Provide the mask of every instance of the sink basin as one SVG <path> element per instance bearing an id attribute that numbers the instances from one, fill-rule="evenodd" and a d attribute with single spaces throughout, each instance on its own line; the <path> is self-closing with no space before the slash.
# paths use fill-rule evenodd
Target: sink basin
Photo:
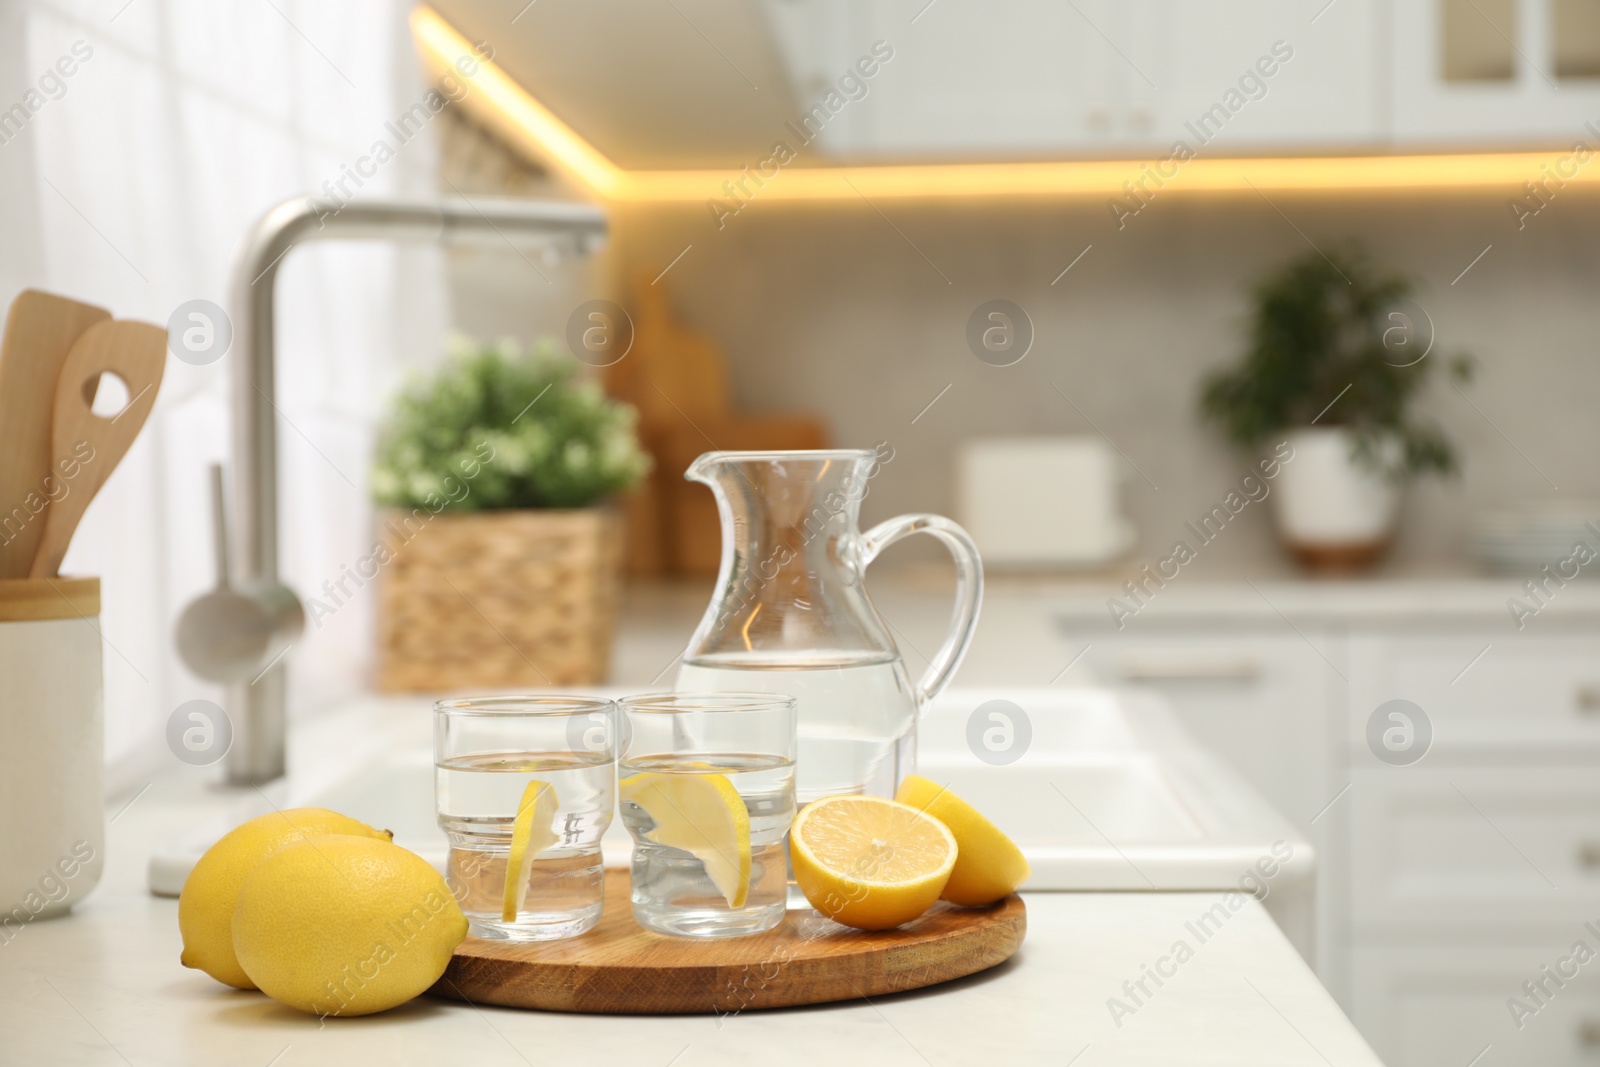
<path id="1" fill-rule="evenodd" d="M 1265 855 L 1280 863 L 1274 885 L 1309 883 L 1314 867 L 1310 844 L 1227 766 L 1200 747 L 1184 732 L 1160 699 L 1148 694 L 1103 690 L 1015 690 L 1002 697 L 1022 709 L 1031 727 L 1031 741 L 1016 761 L 996 767 L 979 758 L 967 745 L 968 721 L 993 693 L 977 694 L 955 690 L 938 698 L 925 714 L 919 734 L 918 770 L 971 802 L 1019 844 L 1033 869 L 1025 889 L 1120 890 L 1209 890 L 1235 888 L 1246 871 Z M 1272 852 L 1277 841 L 1293 850 L 1288 863 Z"/>
<path id="2" fill-rule="evenodd" d="M 1018 842 L 1033 867 L 1028 889 L 1127 890 L 1196 890 L 1233 888 L 1247 869 L 1283 840 L 1295 851 L 1274 882 L 1305 882 L 1313 869 L 1311 847 L 1228 767 L 1195 745 L 1157 698 L 1142 694 L 1080 690 L 948 691 L 928 708 L 919 727 L 919 772 L 964 796 Z M 194 861 L 227 828 L 273 807 L 324 806 L 394 832 L 395 841 L 443 869 L 446 841 L 434 822 L 430 718 L 427 701 L 370 697 L 292 731 L 291 768 L 306 768 L 262 793 L 246 790 L 228 810 L 151 859 L 150 888 L 159 894 L 176 894 Z M 1030 743 L 1015 762 L 997 767 L 978 758 L 967 746 L 969 720 L 980 705 L 999 696 L 1022 708 L 1032 729 Z M 602 844 L 608 866 L 625 866 L 630 848 L 626 832 L 615 821 Z"/>

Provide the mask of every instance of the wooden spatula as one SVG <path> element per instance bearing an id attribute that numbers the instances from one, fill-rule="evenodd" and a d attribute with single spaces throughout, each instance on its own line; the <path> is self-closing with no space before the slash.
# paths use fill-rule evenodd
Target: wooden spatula
<path id="1" fill-rule="evenodd" d="M 90 502 L 120 462 L 144 424 L 154 404 L 164 370 L 167 346 L 167 332 L 161 327 L 133 321 L 103 321 L 90 326 L 72 346 L 61 369 L 54 397 L 51 438 L 52 471 L 64 490 L 44 511 L 44 533 L 27 576 L 37 578 L 56 576 L 72 536 Z M 115 373 L 126 384 L 129 400 L 123 409 L 109 418 L 94 414 L 92 405 L 103 372 Z"/>
<path id="2" fill-rule="evenodd" d="M 12 303 L 0 345 L 0 578 L 27 577 L 44 533 L 44 514 L 54 479 L 51 422 L 53 402 L 62 366 L 75 341 L 95 323 L 111 319 L 105 309 L 34 290 L 23 290 Z"/>

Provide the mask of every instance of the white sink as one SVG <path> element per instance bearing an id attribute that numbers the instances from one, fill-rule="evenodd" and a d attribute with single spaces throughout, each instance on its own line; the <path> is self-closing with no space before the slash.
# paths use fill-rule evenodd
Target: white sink
<path id="1" fill-rule="evenodd" d="M 1306 882 L 1313 868 L 1311 847 L 1230 769 L 1194 744 L 1155 697 L 1099 690 L 948 691 L 928 709 L 919 728 L 919 773 L 949 786 L 992 819 L 1021 845 L 1034 870 L 1028 889 L 1125 890 L 1194 890 L 1235 888 L 1246 871 L 1282 840 L 1293 848 L 1293 858 L 1275 875 L 1274 884 Z M 151 859 L 150 886 L 157 894 L 176 894 L 198 854 L 233 824 L 276 807 L 322 806 L 393 831 L 397 842 L 442 868 L 446 844 L 434 821 L 430 702 L 415 698 L 364 698 L 313 721 L 296 723 L 291 733 L 291 777 L 264 791 L 241 790 L 224 813 Z M 967 748 L 968 719 L 980 704 L 1000 697 L 1024 710 L 1032 727 L 1031 743 L 1017 761 L 1000 767 L 983 762 Z M 604 843 L 608 865 L 625 865 L 629 849 L 626 835 L 615 822 Z"/>
<path id="2" fill-rule="evenodd" d="M 1144 693 L 1080 690 L 1018 690 L 1002 694 L 954 690 L 940 697 L 926 713 L 919 736 L 919 772 L 960 794 L 1009 834 L 1026 853 L 1033 871 L 1027 889 L 1114 890 L 1208 890 L 1234 888 L 1256 862 L 1266 856 L 1274 868 L 1273 886 L 1306 884 L 1315 868 L 1311 845 L 1227 766 L 1194 743 L 1159 699 Z M 966 747 L 968 720 L 979 705 L 998 696 L 1022 708 L 1032 727 L 1031 744 L 1014 763 L 993 767 Z"/>

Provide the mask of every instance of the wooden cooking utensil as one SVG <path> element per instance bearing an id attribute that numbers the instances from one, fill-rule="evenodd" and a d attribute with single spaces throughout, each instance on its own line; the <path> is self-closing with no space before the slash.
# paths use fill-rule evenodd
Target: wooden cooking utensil
<path id="1" fill-rule="evenodd" d="M 90 502 L 127 452 L 153 407 L 164 370 L 168 335 L 162 327 L 131 321 L 102 321 L 91 326 L 74 342 L 61 369 L 54 396 L 50 452 L 54 475 L 66 490 L 44 510 L 44 532 L 28 576 L 38 578 L 56 575 L 71 538 Z M 126 384 L 129 399 L 124 409 L 111 417 L 101 417 L 91 410 L 102 372 L 112 372 Z"/>
<path id="2" fill-rule="evenodd" d="M 76 340 L 95 323 L 111 319 L 105 309 L 34 290 L 24 290 L 12 302 L 0 347 L 0 578 L 26 578 L 43 535 L 46 504 L 54 478 L 51 421 L 53 399 L 63 363 Z"/>

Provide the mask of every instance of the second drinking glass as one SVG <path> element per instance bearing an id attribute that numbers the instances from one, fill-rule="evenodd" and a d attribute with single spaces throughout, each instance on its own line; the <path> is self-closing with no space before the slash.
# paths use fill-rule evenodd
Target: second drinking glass
<path id="1" fill-rule="evenodd" d="M 758 933 L 778 925 L 786 911 L 786 835 L 795 814 L 796 701 L 774 694 L 724 693 L 668 693 L 624 698 L 619 703 L 623 721 L 619 792 L 621 818 L 633 839 L 631 899 L 635 921 L 650 931 L 677 936 L 724 937 Z"/>
<path id="2" fill-rule="evenodd" d="M 449 839 L 448 881 L 476 937 L 544 941 L 584 933 L 598 922 L 604 905 L 601 837 L 612 818 L 615 796 L 615 704 L 608 700 L 551 695 L 450 700 L 435 704 L 435 751 L 437 820 Z"/>

